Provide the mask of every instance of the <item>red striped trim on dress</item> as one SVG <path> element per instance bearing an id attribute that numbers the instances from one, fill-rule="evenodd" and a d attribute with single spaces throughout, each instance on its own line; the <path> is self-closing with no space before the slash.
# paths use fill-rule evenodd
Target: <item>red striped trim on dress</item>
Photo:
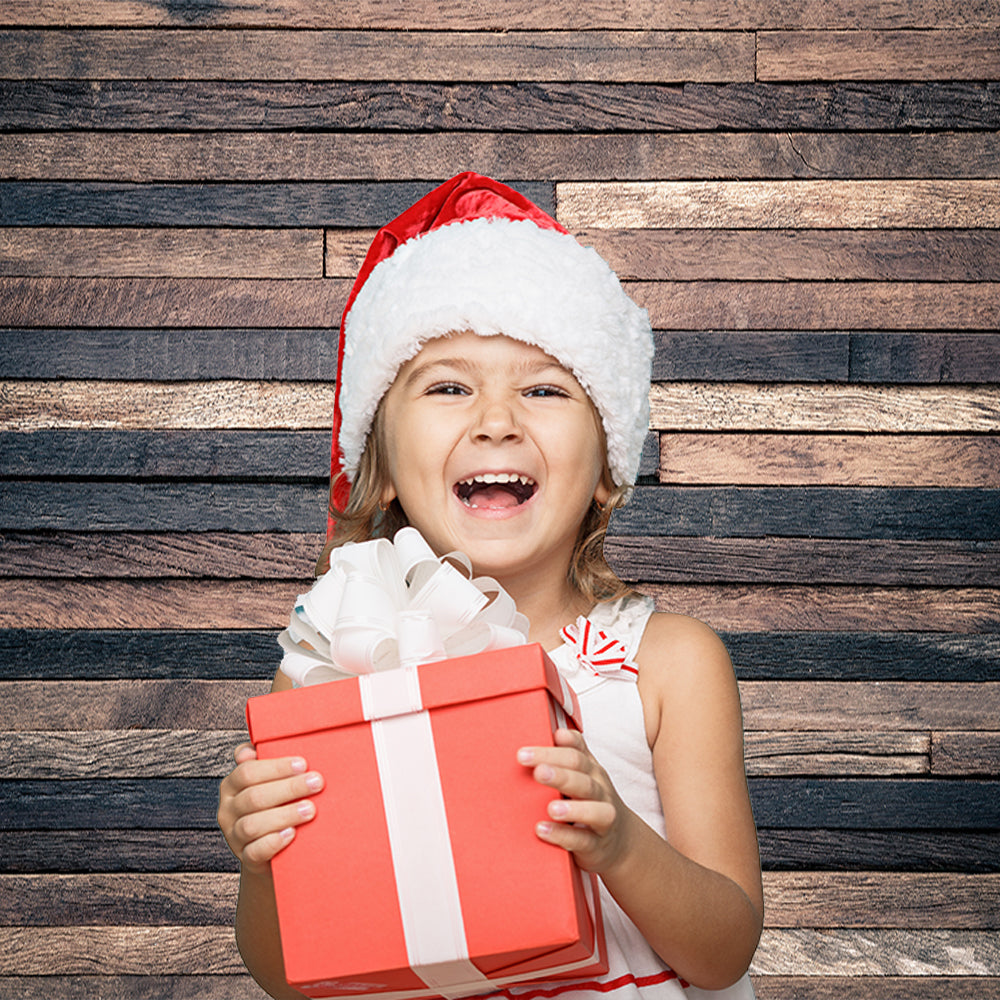
<path id="1" fill-rule="evenodd" d="M 475 1000 L 491 1000 L 496 997 L 505 997 L 511 1000 L 534 1000 L 534 998 L 551 998 L 575 991 L 587 991 L 601 993 L 609 993 L 625 986 L 633 985 L 640 989 L 676 979 L 681 987 L 685 989 L 690 985 L 672 970 L 668 969 L 656 974 L 638 977 L 630 973 L 608 981 L 574 982 L 516 992 L 510 988 L 483 995 Z"/>

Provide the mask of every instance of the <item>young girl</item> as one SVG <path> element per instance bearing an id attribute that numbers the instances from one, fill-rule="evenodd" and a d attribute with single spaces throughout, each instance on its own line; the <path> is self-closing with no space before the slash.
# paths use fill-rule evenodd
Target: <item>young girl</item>
<path id="1" fill-rule="evenodd" d="M 685 616 L 653 612 L 652 602 L 623 586 L 603 560 L 601 545 L 612 509 L 622 503 L 635 479 L 647 423 L 652 338 L 647 314 L 630 300 L 605 262 L 517 192 L 478 175 L 464 173 L 432 192 L 377 235 L 345 308 L 336 390 L 330 528 L 321 571 L 333 546 L 392 534 L 404 524 L 415 526 L 439 556 L 456 548 L 469 556 L 477 574 L 497 578 L 530 621 L 530 640 L 542 643 L 579 697 L 584 733 L 558 730 L 554 747 L 524 747 L 517 759 L 539 782 L 562 793 L 538 819 L 534 835 L 573 854 L 581 868 L 599 875 L 611 970 L 597 981 L 509 987 L 504 995 L 584 1000 L 607 994 L 618 1000 L 656 1000 L 718 991 L 728 999 L 754 996 L 746 974 L 761 931 L 763 904 L 758 850 L 743 764 L 741 710 L 732 666 L 721 642 L 707 626 Z M 219 824 L 241 867 L 236 937 L 249 971 L 274 998 L 301 996 L 285 984 L 269 862 L 316 813 L 310 796 L 337 776 L 312 772 L 303 759 L 260 760 L 246 743 L 235 750 L 236 766 L 220 785 Z M 618 668 L 605 667 L 586 642 L 597 630 L 621 644 Z M 293 686 L 279 669 L 273 690 Z"/>

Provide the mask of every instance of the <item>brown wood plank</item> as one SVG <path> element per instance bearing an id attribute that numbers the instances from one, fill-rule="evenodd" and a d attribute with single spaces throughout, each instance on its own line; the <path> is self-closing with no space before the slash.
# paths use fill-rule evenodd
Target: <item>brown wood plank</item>
<path id="1" fill-rule="evenodd" d="M 228 926 L 182 927 L 123 926 L 119 927 L 84 926 L 66 927 L 0 927 L 0 970 L 5 975 L 26 976 L 73 975 L 243 975 L 245 967 L 238 953 L 232 928 Z"/>
<path id="2" fill-rule="evenodd" d="M 963 632 L 973 634 L 1000 632 L 1000 591 L 988 588 L 893 588 L 836 586 L 645 584 L 639 588 L 654 597 L 660 610 L 687 614 L 705 621 L 718 630 L 893 631 Z M 109 628 L 224 629 L 283 628 L 301 585 L 286 582 L 204 581 L 101 581 L 0 579 L 0 628 L 92 629 Z"/>
<path id="3" fill-rule="evenodd" d="M 680 583 L 713 582 L 900 585 L 951 586 L 1000 586 L 1000 542 L 934 540 L 928 541 L 872 539 L 752 538 L 705 538 L 617 535 L 607 538 L 604 548 L 609 564 L 622 579 Z"/>
<path id="4" fill-rule="evenodd" d="M 82 578 L 93 577 L 211 577 L 217 579 L 253 579 L 258 578 L 308 580 L 325 540 L 323 533 L 208 532 L 117 532 L 113 533 L 67 532 L 13 533 L 0 535 L 0 550 L 3 554 L 0 576 L 30 576 Z"/>
<path id="5" fill-rule="evenodd" d="M 1000 712 L 1000 682 L 973 683 L 817 681 L 744 681 L 740 683 L 745 728 L 750 731 L 843 733 L 866 731 L 991 730 Z M 14 732 L 176 728 L 199 730 L 230 729 L 243 719 L 245 698 L 267 691 L 269 680 L 214 681 L 147 681 L 0 681 L 0 730 Z"/>
<path id="6" fill-rule="evenodd" d="M 127 278 L 46 278 L 0 277 L 0 324 L 12 326 L 162 326 L 338 327 L 349 288 L 346 281 L 315 279 Z"/>
<path id="7" fill-rule="evenodd" d="M 1000 437 L 995 435 L 867 434 L 862 435 L 765 433 L 757 434 L 725 433 L 665 433 L 660 435 L 659 482 L 677 484 L 816 485 L 914 487 L 995 487 L 1000 485 Z"/>
<path id="8" fill-rule="evenodd" d="M 267 1000 L 267 996 L 249 974 L 250 973 L 225 975 L 130 975 L 118 976 L 92 975 L 0 976 L 0 993 L 21 1000 L 51 1000 L 56 996 L 70 1000 L 92 1000 L 97 997 L 107 1000 L 162 1000 L 168 996 L 172 1000 Z"/>
<path id="9" fill-rule="evenodd" d="M 236 230 L 214 229 L 67 228 L 11 227 L 0 229 L 0 275 L 7 276 L 241 278 L 323 278 L 323 233 L 319 230 Z M 106 149 L 107 137 L 94 135 Z"/>
<path id="10" fill-rule="evenodd" d="M 1000 630 L 1000 591 L 970 589 L 822 587 L 668 584 L 647 584 L 639 588 L 654 598 L 659 610 L 686 614 L 709 623 L 716 629 L 758 631 L 783 630 L 843 630 L 862 629 L 876 631 L 916 630 L 936 632 L 992 633 Z"/>
<path id="11" fill-rule="evenodd" d="M 757 75 L 760 80 L 872 79 L 997 79 L 1000 75 L 1000 32 L 994 29 L 980 30 L 974 28 L 953 30 L 843 31 L 762 31 L 757 34 Z"/>
<path id="12" fill-rule="evenodd" d="M 932 732 L 931 755 L 931 773 L 947 776 L 965 775 L 1000 774 L 1000 732 Z"/>
<path id="13" fill-rule="evenodd" d="M 0 161 L 7 164 L 6 176 L 27 180 L 82 180 L 131 182 L 310 181 L 397 181 L 402 177 L 444 177 L 464 166 L 511 181 L 553 177 L 563 181 L 760 179 L 880 177 L 884 179 L 987 178 L 996 173 L 997 140 L 995 132 L 954 132 L 935 135 L 858 132 L 774 133 L 773 119 L 759 132 L 693 132 L 695 112 L 676 111 L 678 134 L 651 131 L 614 134 L 530 133 L 532 110 L 513 104 L 506 110 L 495 87 L 481 93 L 481 101 L 494 107 L 494 126 L 515 132 L 454 131 L 426 133 L 267 132 L 274 114 L 246 123 L 250 132 L 25 132 L 0 135 Z M 616 117 L 615 93 L 580 94 L 592 116 L 577 123 L 579 129 L 598 129 L 597 115 Z M 141 104 L 138 96 L 113 124 L 139 130 L 154 114 L 156 99 L 150 93 Z M 173 127 L 193 127 L 195 114 L 206 120 L 212 106 L 188 94 L 175 96 L 187 113 L 184 122 L 170 120 L 181 112 L 163 109 Z M 627 120 L 628 111 L 637 116 L 641 96 L 632 94 L 630 104 L 621 96 L 620 124 L 635 128 L 643 122 Z M 63 109 L 61 127 L 83 116 L 82 98 Z M 369 107 L 379 98 L 375 93 L 346 102 Z M 302 94 L 300 104 L 323 100 L 324 95 Z M 649 117 L 666 114 L 649 99 Z M 559 106 L 573 99 L 570 94 L 552 95 Z M 44 124 L 41 110 L 29 123 L 37 128 Z M 219 129 L 235 127 L 220 112 Z M 218 95 L 217 104 L 229 107 L 225 94 Z M 93 129 L 104 121 L 80 122 Z"/>
<path id="14" fill-rule="evenodd" d="M 815 732 L 757 731 L 745 732 L 745 761 L 748 775 L 759 776 L 823 775 L 868 776 L 930 773 L 931 740 L 929 734 L 912 732 Z"/>
<path id="15" fill-rule="evenodd" d="M 271 680 L 241 680 L 234 681 L 111 681 L 0 682 L 6 701 L 0 708 L 0 730 L 7 732 L 42 730 L 65 732 L 89 730 L 161 730 L 167 728 L 204 731 L 228 731 L 245 719 L 245 699 L 268 692 Z M 275 656 L 275 670 L 280 660 L 280 655 Z M 155 742 L 159 735 L 148 734 Z"/>
<path id="16" fill-rule="evenodd" d="M 851 987 L 859 997 L 878 997 L 882 1000 L 979 1000 L 1000 991 L 1000 978 L 980 976 L 961 977 L 908 975 L 908 976 L 851 977 Z M 845 987 L 844 978 L 840 976 L 829 977 L 796 975 L 782 976 L 769 975 L 754 977 L 757 997 L 761 1000 L 843 1000 Z"/>
<path id="17" fill-rule="evenodd" d="M 882 682 L 878 683 L 823 681 L 747 681 L 740 684 L 745 726 L 748 730 L 829 731 L 899 730 L 918 731 L 937 729 L 966 730 L 991 730 L 1000 714 L 1000 683 L 960 684 L 908 682 Z"/>
<path id="18" fill-rule="evenodd" d="M 405 32 L 246 30 L 187 29 L 73 32 L 59 29 L 41 30 L 0 30 L 0 77 L 78 79 L 350 80 L 510 80 L 515 79 L 660 82 L 673 81 L 734 82 L 754 79 L 754 38 L 747 33 L 634 31 L 542 32 L 505 31 L 501 32 L 427 31 L 417 46 Z"/>
<path id="19" fill-rule="evenodd" d="M 664 4 L 650 0 L 595 0 L 578 6 L 542 5 L 526 0 L 502 0 L 487 7 L 472 6 L 462 12 L 461 23 L 465 29 L 503 30 L 515 27 L 538 30 L 619 28 L 696 30 L 813 29 L 986 27 L 1000 25 L 1000 15 L 991 0 L 974 0 L 958 6 L 948 0 L 894 0 L 860 8 L 849 0 L 801 0 L 776 6 L 767 0 L 689 0 L 683 4 Z M 225 0 L 207 9 L 201 4 L 180 2 L 167 7 L 155 0 L 79 0 L 68 9 L 59 0 L 7 0 L 0 24 L 39 27 L 124 27 L 188 26 L 194 17 L 202 25 L 237 27 L 356 28 L 423 30 L 438 28 L 452 20 L 455 8 L 451 0 L 356 0 L 349 8 L 333 10 L 306 0 L 269 0 L 268 4 L 250 5 Z"/>
<path id="20" fill-rule="evenodd" d="M 723 383 L 653 383 L 650 394 L 652 427 L 659 431 L 682 432 L 705 429 L 719 431 L 826 432 L 879 433 L 996 433 L 1000 428 L 1000 391 L 992 387 L 968 387 L 892 386 Z"/>
<path id="21" fill-rule="evenodd" d="M 878 180 L 700 181 L 595 183 L 557 183 L 556 190 L 559 220 L 570 229 L 675 228 L 853 229 L 876 228 L 994 228 L 1000 225 L 1000 182 L 993 180 Z"/>
<path id="22" fill-rule="evenodd" d="M 994 931 L 972 931 L 888 929 L 774 929 L 765 929 L 751 966 L 751 972 L 760 975 L 801 975 L 850 977 L 919 975 L 926 977 L 945 975 L 995 976 L 1000 974 L 1000 940 Z"/>
<path id="23" fill-rule="evenodd" d="M 758 230 L 700 229 L 610 230 L 592 229 L 574 233 L 581 242 L 598 250 L 621 278 L 639 280 L 778 280 L 995 281 L 1000 279 L 1000 231 L 992 230 L 858 230 L 818 230 L 798 229 Z"/>
<path id="24" fill-rule="evenodd" d="M 334 389 L 331 383 L 217 380 L 208 382 L 180 383 L 144 382 L 94 382 L 69 380 L 60 382 L 36 381 L 7 382 L 0 387 L 0 427 L 4 430 L 29 431 L 55 427 L 135 430 L 147 428 L 194 429 L 206 428 L 295 430 L 328 428 L 332 417 Z"/>
<path id="25" fill-rule="evenodd" d="M 637 302 L 649 310 L 653 326 L 658 329 L 775 329 L 858 330 L 995 329 L 1000 321 L 1000 284 L 993 282 L 967 283 L 901 282 L 690 282 L 634 282 L 625 287 Z"/>
<path id="26" fill-rule="evenodd" d="M 936 873 L 832 872 L 769 872 L 764 875 L 766 926 L 773 928 L 790 927 L 863 927 L 995 929 L 1000 918 L 1000 874 L 977 875 Z"/>
<path id="27" fill-rule="evenodd" d="M 245 730 L 114 730 L 0 732 L 0 780 L 23 780 L 32 778 L 181 777 L 223 777 L 233 768 L 233 749 L 248 738 Z"/>
<path id="28" fill-rule="evenodd" d="M 661 431 L 735 431 L 891 433 L 997 433 L 1000 429 L 1000 388 L 953 386 L 887 386 L 725 383 L 656 383 L 651 388 L 652 428 Z M 110 429 L 123 430 L 166 429 L 321 430 L 330 426 L 334 386 L 321 382 L 282 382 L 220 379 L 208 382 L 122 382 L 87 380 L 11 380 L 0 386 L 0 430 L 24 432 L 57 429 Z"/>

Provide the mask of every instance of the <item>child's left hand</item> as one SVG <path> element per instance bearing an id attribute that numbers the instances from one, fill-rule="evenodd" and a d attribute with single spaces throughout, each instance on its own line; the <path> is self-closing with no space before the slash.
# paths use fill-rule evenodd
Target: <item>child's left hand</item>
<path id="1" fill-rule="evenodd" d="M 533 778 L 541 784 L 559 791 L 565 798 L 554 799 L 548 806 L 549 820 L 536 823 L 536 834 L 541 839 L 572 852 L 581 868 L 589 872 L 604 873 L 627 855 L 630 820 L 634 815 L 620 799 L 607 774 L 587 748 L 582 735 L 575 730 L 559 729 L 554 733 L 555 747 L 526 747 L 518 751 L 518 762 L 533 769 Z"/>

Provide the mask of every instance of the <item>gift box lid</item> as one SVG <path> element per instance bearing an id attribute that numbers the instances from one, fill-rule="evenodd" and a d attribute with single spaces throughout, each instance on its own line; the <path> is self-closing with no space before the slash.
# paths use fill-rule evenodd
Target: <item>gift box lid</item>
<path id="1" fill-rule="evenodd" d="M 327 730 L 364 721 L 503 696 L 535 689 L 546 689 L 572 722 L 579 725 L 579 707 L 574 693 L 538 642 L 422 664 L 416 668 L 402 668 L 248 698 L 246 712 L 250 738 L 255 744 L 294 735 Z"/>

